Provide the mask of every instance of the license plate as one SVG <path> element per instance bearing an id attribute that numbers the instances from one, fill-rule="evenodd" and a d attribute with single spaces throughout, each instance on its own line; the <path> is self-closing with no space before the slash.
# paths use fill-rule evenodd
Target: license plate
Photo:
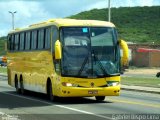
<path id="1" fill-rule="evenodd" d="M 98 91 L 96 90 L 92 90 L 88 91 L 88 94 L 98 94 Z"/>

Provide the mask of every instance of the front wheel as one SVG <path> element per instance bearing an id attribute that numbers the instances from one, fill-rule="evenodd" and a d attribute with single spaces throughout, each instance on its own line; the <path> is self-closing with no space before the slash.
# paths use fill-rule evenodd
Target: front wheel
<path id="1" fill-rule="evenodd" d="M 50 84 L 48 90 L 49 88 L 48 94 L 48 98 L 49 96 L 50 101 L 56 101 L 57 99 L 57 97 L 53 95 L 52 86 L 52 84 Z"/>
<path id="2" fill-rule="evenodd" d="M 105 98 L 105 96 L 95 96 L 96 100 L 99 101 L 103 101 Z"/>

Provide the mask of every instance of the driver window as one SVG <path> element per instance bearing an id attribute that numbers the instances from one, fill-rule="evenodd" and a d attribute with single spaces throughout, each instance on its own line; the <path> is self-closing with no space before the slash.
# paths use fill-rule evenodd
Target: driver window
<path id="1" fill-rule="evenodd" d="M 59 60 L 55 60 L 54 62 L 55 70 L 57 74 L 60 74 L 60 61 Z"/>

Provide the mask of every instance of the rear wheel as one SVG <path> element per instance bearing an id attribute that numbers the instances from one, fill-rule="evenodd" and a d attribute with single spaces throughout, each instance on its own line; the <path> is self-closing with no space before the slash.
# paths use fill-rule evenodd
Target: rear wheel
<path id="1" fill-rule="evenodd" d="M 23 96 L 25 94 L 24 85 L 23 84 L 23 80 L 21 80 L 20 83 L 20 92 Z"/>
<path id="2" fill-rule="evenodd" d="M 19 95 L 20 94 L 20 90 L 18 81 L 17 74 L 15 77 L 15 85 L 16 91 Z"/>
<path id="3" fill-rule="evenodd" d="M 99 101 L 103 101 L 105 98 L 105 96 L 95 96 L 96 100 Z"/>

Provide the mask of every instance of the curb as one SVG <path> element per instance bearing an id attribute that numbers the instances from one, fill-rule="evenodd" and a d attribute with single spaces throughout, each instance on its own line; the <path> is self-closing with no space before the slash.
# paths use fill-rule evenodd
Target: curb
<path id="1" fill-rule="evenodd" d="M 122 90 L 133 91 L 141 92 L 150 93 L 160 94 L 160 91 L 151 91 L 147 90 L 137 89 L 125 88 L 121 87 Z"/>

